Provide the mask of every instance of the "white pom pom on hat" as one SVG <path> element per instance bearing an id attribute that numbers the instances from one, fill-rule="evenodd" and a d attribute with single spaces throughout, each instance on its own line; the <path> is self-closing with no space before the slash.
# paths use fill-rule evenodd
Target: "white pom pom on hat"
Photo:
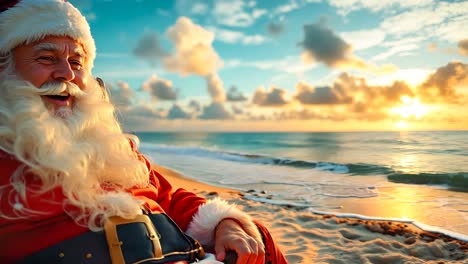
<path id="1" fill-rule="evenodd" d="M 77 41 L 82 45 L 87 57 L 86 62 L 88 70 L 92 69 L 96 53 L 95 41 L 92 37 L 89 25 L 85 17 L 81 14 L 79 10 L 66 1 L 60 0 L 21 0 L 17 3 L 10 3 L 5 6 L 0 14 L 0 53 L 6 53 L 10 51 L 20 44 L 28 44 L 42 39 L 47 36 L 67 36 Z"/>

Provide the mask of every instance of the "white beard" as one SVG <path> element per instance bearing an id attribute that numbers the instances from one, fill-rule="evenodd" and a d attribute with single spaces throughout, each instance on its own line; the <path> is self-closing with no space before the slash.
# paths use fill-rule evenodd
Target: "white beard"
<path id="1" fill-rule="evenodd" d="M 124 190 L 136 186 L 145 186 L 149 184 L 148 170 L 143 162 L 138 161 L 129 144 L 129 136 L 123 133 L 114 115 L 114 108 L 111 103 L 104 99 L 101 88 L 94 79 L 84 93 L 76 85 L 64 85 L 36 88 L 31 84 L 13 77 L 0 79 L 0 149 L 12 154 L 26 166 L 28 170 L 38 177 L 42 182 L 41 193 L 60 186 L 67 199 L 64 203 L 64 208 L 80 208 L 79 212 L 75 211 L 66 211 L 77 223 L 88 226 L 91 230 L 99 230 L 107 217 L 115 215 L 130 218 L 141 212 L 140 207 L 141 203 Z M 58 109 L 52 115 L 45 105 L 40 95 L 57 95 L 67 90 L 76 99 L 72 109 Z M 12 177 L 12 184 L 24 200 L 27 194 L 21 167 Z M 17 217 L 28 217 L 26 215 L 41 212 L 20 212 Z M 109 192 L 102 188 L 111 188 L 116 191 Z"/>

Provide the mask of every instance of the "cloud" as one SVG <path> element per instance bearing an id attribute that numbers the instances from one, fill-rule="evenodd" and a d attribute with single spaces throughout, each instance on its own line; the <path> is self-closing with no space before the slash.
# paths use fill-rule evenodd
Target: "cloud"
<path id="1" fill-rule="evenodd" d="M 154 75 L 142 85 L 142 90 L 149 92 L 150 94 L 153 98 L 157 98 L 161 100 L 176 100 L 177 98 L 177 92 L 174 90 L 173 85 L 171 81 L 158 78 L 156 75 Z"/>
<path id="2" fill-rule="evenodd" d="M 215 0 L 214 3 L 214 8 L 213 13 L 217 23 L 228 26 L 235 27 L 246 27 L 250 26 L 259 18 L 267 13 L 267 11 L 263 9 L 258 9 L 254 8 L 254 5 L 242 0 Z M 252 1 L 251 3 L 256 3 Z"/>
<path id="3" fill-rule="evenodd" d="M 274 23 L 272 22 L 267 25 L 267 31 L 270 35 L 274 36 L 278 36 L 279 35 L 283 32 L 285 28 L 284 23 L 278 22 L 280 23 Z"/>
<path id="4" fill-rule="evenodd" d="M 275 8 L 272 13 L 272 15 L 276 15 L 281 14 L 288 13 L 301 7 L 297 1 L 289 1 L 289 3 L 284 4 Z"/>
<path id="5" fill-rule="evenodd" d="M 167 116 L 168 119 L 191 119 L 191 115 L 183 110 L 181 107 L 176 104 L 174 104 L 170 109 Z"/>
<path id="6" fill-rule="evenodd" d="M 175 46 L 175 53 L 171 54 L 164 59 L 164 66 L 170 71 L 177 72 L 183 76 L 187 75 L 194 74 L 204 77 L 207 83 L 207 89 L 214 102 L 222 102 L 226 99 L 222 81 L 217 74 L 218 69 L 222 66 L 222 61 L 212 46 L 214 38 L 214 33 L 209 31 L 198 25 L 193 23 L 188 17 L 182 17 L 177 20 L 176 24 L 168 29 L 166 33 Z"/>
<path id="7" fill-rule="evenodd" d="M 202 76 L 206 76 L 215 72 L 222 66 L 222 62 L 212 45 L 214 38 L 214 33 L 206 30 L 200 26 L 195 24 L 188 17 L 182 17 L 177 20 L 176 24 L 168 29 L 166 33 L 175 46 L 175 53 L 168 55 L 164 60 L 164 64 L 167 69 L 174 72 L 177 72 L 183 76 L 192 74 L 196 74 Z"/>
<path id="8" fill-rule="evenodd" d="M 437 102 L 444 101 L 454 103 L 459 103 L 463 102 L 460 97 L 462 96 L 457 92 L 457 88 L 461 86 L 468 86 L 468 65 L 461 62 L 451 62 L 446 65 L 437 69 L 434 73 L 430 75 L 424 83 L 419 88 L 418 92 L 423 95 L 423 99 L 427 101 L 432 101 Z"/>
<path id="9" fill-rule="evenodd" d="M 429 45 L 428 43 L 427 49 L 428 51 L 433 52 L 437 51 L 438 47 L 439 46 L 435 43 L 430 43 Z"/>
<path id="10" fill-rule="evenodd" d="M 381 86 L 369 85 L 365 78 L 353 76 L 347 73 L 342 73 L 335 81 L 333 85 L 333 89 L 341 94 L 345 94 L 353 98 L 352 103 L 361 103 L 367 106 L 380 107 L 385 107 L 399 101 L 402 95 L 413 96 L 414 94 L 410 87 L 405 82 L 399 81 L 395 81 L 389 85 Z"/>
<path id="11" fill-rule="evenodd" d="M 124 112 L 122 112 L 122 116 L 128 120 L 130 119 L 139 118 L 164 119 L 164 114 L 160 111 L 154 109 L 152 105 L 142 104 L 138 104 L 140 105 L 134 105 L 130 108 L 129 108 Z"/>
<path id="12" fill-rule="evenodd" d="M 235 102 L 239 102 L 246 101 L 247 99 L 247 97 L 246 97 L 240 92 L 236 86 L 231 86 L 229 90 L 228 89 L 227 97 L 227 101 Z"/>
<path id="13" fill-rule="evenodd" d="M 390 35 L 403 36 L 407 34 L 411 34 L 428 28 L 428 26 L 437 25 L 444 21 L 444 15 L 438 14 L 434 14 L 433 8 L 427 8 L 423 9 L 420 9 L 403 12 L 385 19 L 380 26 L 385 32 Z"/>
<path id="14" fill-rule="evenodd" d="M 468 65 L 460 62 L 452 62 L 439 68 L 427 77 L 423 83 L 416 87 L 411 88 L 405 81 L 394 81 L 387 85 L 371 85 L 365 78 L 351 75 L 347 73 L 340 74 L 334 81 L 332 85 L 323 87 L 315 87 L 304 82 L 299 82 L 296 86 L 296 93 L 293 99 L 300 104 L 299 110 L 286 108 L 283 112 L 278 113 L 274 116 L 279 119 L 324 119 L 336 121 L 341 120 L 359 120 L 376 121 L 388 119 L 394 114 L 391 110 L 404 104 L 404 98 L 423 102 L 425 104 L 455 104 L 462 105 L 467 103 L 468 90 L 464 89 L 468 84 Z M 312 106 L 314 111 L 309 111 Z"/>
<path id="15" fill-rule="evenodd" d="M 297 100 L 303 104 L 348 104 L 353 102 L 352 97 L 346 94 L 346 90 L 342 89 L 338 89 L 338 87 L 319 87 L 315 88 L 308 84 L 303 82 L 299 82 L 296 86 L 297 93 L 295 97 Z"/>
<path id="16" fill-rule="evenodd" d="M 459 40 L 458 45 L 459 53 L 463 55 L 468 56 L 468 39 L 464 39 L 460 41 Z"/>
<path id="17" fill-rule="evenodd" d="M 362 35 L 362 37 L 351 32 L 351 37 L 346 33 L 341 34 L 348 44 L 352 44 L 354 50 L 359 50 L 363 47 L 369 47 L 373 45 L 380 45 L 386 47 L 385 51 L 373 57 L 374 60 L 382 60 L 395 55 L 402 56 L 406 56 L 419 51 L 421 46 L 426 45 L 423 41 L 432 41 L 436 39 L 453 43 L 457 43 L 461 36 L 466 36 L 466 25 L 468 22 L 468 1 L 462 1 L 454 2 L 444 1 L 422 0 L 417 1 L 395 0 L 375 1 L 353 0 L 346 1 L 332 0 L 330 4 L 337 7 L 340 13 L 344 14 L 356 10 L 365 9 L 374 12 L 378 12 L 383 11 L 387 13 L 384 19 L 377 28 L 369 30 L 371 31 L 363 34 L 371 34 L 368 36 Z M 385 42 L 379 42 L 382 37 L 384 33 Z M 376 35 L 372 37 L 372 30 Z"/>
<path id="18" fill-rule="evenodd" d="M 202 18 L 208 18 L 210 24 L 215 24 L 232 27 L 247 27 L 253 25 L 258 19 L 267 14 L 267 10 L 256 8 L 256 1 L 232 0 L 213 0 L 209 1 L 203 0 L 177 0 L 175 3 L 175 8 L 179 15 L 188 16 L 205 16 Z"/>
<path id="19" fill-rule="evenodd" d="M 348 73 L 342 73 L 328 86 L 315 87 L 305 82 L 299 82 L 296 86 L 296 91 L 291 102 L 288 98 L 287 91 L 273 86 L 267 90 L 260 86 L 253 96 L 252 103 L 247 110 L 233 104 L 228 110 L 222 101 L 215 101 L 203 107 L 201 113 L 197 118 L 201 120 L 227 120 L 237 118 L 244 120 L 321 120 L 339 121 L 348 120 L 381 121 L 394 117 L 395 113 L 390 110 L 401 105 L 403 96 L 411 98 L 418 98 L 424 103 L 460 103 L 452 98 L 459 98 L 460 94 L 456 92 L 456 88 L 468 84 L 468 65 L 458 62 L 452 62 L 438 69 L 429 76 L 423 84 L 412 89 L 405 82 L 395 81 L 387 85 L 371 85 L 366 78 L 352 75 Z M 175 103 L 171 108 L 163 112 L 141 106 L 139 111 L 147 110 L 143 116 L 137 116 L 134 106 L 123 113 L 129 113 L 128 122 L 138 120 L 148 121 L 151 115 L 156 119 L 192 119 L 195 112 L 200 112 L 200 103 L 192 99 L 188 105 L 188 109 L 194 109 L 191 114 Z M 226 97 L 228 101 L 235 98 L 239 99 L 244 97 L 234 85 L 229 90 Z M 274 112 L 258 106 L 283 107 L 277 108 Z M 428 120 L 425 116 L 422 120 Z"/>
<path id="20" fill-rule="evenodd" d="M 174 5 L 175 9 L 179 15 L 207 15 L 212 7 L 210 2 L 205 0 L 176 0 Z"/>
<path id="21" fill-rule="evenodd" d="M 468 12 L 460 14 L 455 13 L 455 15 L 447 17 L 444 23 L 435 26 L 424 32 L 427 33 L 432 33 L 433 36 L 426 35 L 427 38 L 432 37 L 438 37 L 443 40 L 450 42 L 455 43 L 459 40 L 461 36 L 466 36 L 466 25 L 468 22 Z M 464 10 L 468 10 L 468 2 L 463 2 L 464 6 L 460 6 L 460 8 L 464 8 Z M 447 12 L 452 12 L 451 10 Z M 460 10 L 457 11 L 460 12 Z"/>
<path id="22" fill-rule="evenodd" d="M 392 47 L 386 51 L 377 55 L 372 58 L 372 60 L 383 60 L 388 58 L 394 55 L 399 54 L 407 54 L 402 52 L 407 52 L 420 49 L 420 46 L 416 44 L 408 44 L 406 45 L 401 45 Z"/>
<path id="23" fill-rule="evenodd" d="M 149 128 L 157 120 L 162 120 L 166 117 L 163 111 L 155 110 L 152 105 L 139 104 L 141 105 L 136 105 L 122 111 L 118 112 L 119 119 L 124 127 L 125 131 L 129 131 L 144 130 Z"/>
<path id="24" fill-rule="evenodd" d="M 466 25 L 468 22 L 468 2 L 442 2 L 434 2 L 430 5 L 426 5 L 420 8 L 411 9 L 386 18 L 380 25 L 380 29 L 384 31 L 389 35 L 401 38 L 408 36 L 413 37 L 415 35 L 424 39 L 435 38 L 440 38 L 451 42 L 455 42 L 459 40 L 460 36 L 466 35 Z"/>
<path id="25" fill-rule="evenodd" d="M 292 11 L 299 9 L 305 5 L 305 4 L 312 3 L 318 3 L 322 1 L 320 0 L 290 0 L 288 3 L 278 6 L 275 8 L 273 10 L 270 15 L 271 17 L 284 14 L 289 13 Z"/>
<path id="26" fill-rule="evenodd" d="M 391 84 L 398 80 L 403 80 L 407 83 L 412 87 L 416 87 L 426 80 L 427 76 L 432 73 L 432 70 L 427 69 L 415 68 L 409 68 L 405 69 L 399 69 L 393 73 L 382 75 L 376 74 L 367 77 L 368 84 L 383 86 Z"/>
<path id="27" fill-rule="evenodd" d="M 169 17 L 171 16 L 171 12 L 170 14 L 169 10 L 167 10 L 160 8 L 158 8 L 157 7 L 156 12 L 158 16 Z"/>
<path id="28" fill-rule="evenodd" d="M 313 119 L 320 120 L 326 120 L 341 121 L 345 119 L 342 115 L 332 114 L 332 112 L 325 113 L 321 113 L 321 112 L 308 109 L 303 109 L 299 110 L 286 110 L 275 114 L 275 119 L 282 120 L 309 120 Z"/>
<path id="29" fill-rule="evenodd" d="M 208 12 L 209 8 L 206 4 L 200 3 L 194 3 L 192 7 L 191 13 L 196 14 L 206 14 Z"/>
<path id="30" fill-rule="evenodd" d="M 237 115 L 240 115 L 244 113 L 244 108 L 239 107 L 235 105 L 231 105 L 233 106 L 231 108 L 233 113 Z"/>
<path id="31" fill-rule="evenodd" d="M 153 64 L 154 63 L 167 55 L 167 52 L 161 47 L 159 37 L 157 33 L 153 32 L 147 32 L 142 38 L 138 40 L 137 46 L 132 51 L 134 55 Z"/>
<path id="32" fill-rule="evenodd" d="M 362 9 L 366 9 L 375 12 L 388 10 L 391 8 L 399 7 L 402 8 L 408 8 L 421 7 L 433 4 L 435 2 L 432 0 L 420 0 L 416 1 L 400 0 L 381 0 L 377 1 L 361 0 L 349 0 L 345 1 L 341 0 L 328 0 L 329 4 L 338 8 L 338 14 L 345 15 L 353 11 L 356 11 Z"/>
<path id="33" fill-rule="evenodd" d="M 223 42 L 232 44 L 239 43 L 246 45 L 258 45 L 263 43 L 267 41 L 267 40 L 264 36 L 256 34 L 254 35 L 246 35 L 245 33 L 238 31 L 228 30 L 215 27 L 210 27 L 209 29 L 213 31 L 215 34 L 215 38 L 218 40 Z"/>
<path id="34" fill-rule="evenodd" d="M 351 44 L 354 50 L 362 50 L 370 48 L 380 44 L 384 41 L 385 37 L 385 32 L 379 29 L 371 29 L 367 30 L 363 30 L 346 32 L 340 33 L 340 35 L 344 40 L 346 42 Z"/>
<path id="35" fill-rule="evenodd" d="M 88 13 L 86 13 L 84 14 L 86 18 L 87 21 L 89 22 L 96 21 L 97 17 L 96 13 L 92 12 Z"/>
<path id="36" fill-rule="evenodd" d="M 120 109 L 123 109 L 128 107 L 132 105 L 132 100 L 135 96 L 135 94 L 134 90 L 130 88 L 130 87 L 127 83 L 122 81 L 118 81 L 116 85 L 117 86 L 115 86 L 110 83 L 106 83 L 106 87 L 107 87 L 109 92 L 111 101 L 114 105 Z"/>
<path id="37" fill-rule="evenodd" d="M 193 99 L 189 102 L 188 107 L 188 108 L 192 109 L 195 112 L 199 112 L 201 110 L 201 106 L 200 102 L 197 101 Z"/>
<path id="38" fill-rule="evenodd" d="M 315 87 L 305 82 L 297 83 L 293 100 L 288 100 L 288 94 L 286 90 L 275 87 L 267 89 L 259 87 L 253 96 L 251 105 L 247 105 L 243 108 L 238 105 L 231 105 L 228 111 L 222 101 L 214 101 L 203 108 L 198 118 L 202 120 L 206 119 L 221 120 L 239 118 L 243 120 L 329 120 L 334 122 L 347 120 L 366 121 L 381 121 L 393 118 L 395 114 L 392 110 L 405 104 L 402 98 L 419 99 L 424 103 L 455 103 L 451 98 L 461 97 L 456 89 L 468 83 L 468 65 L 458 62 L 452 62 L 438 69 L 430 75 L 422 85 L 412 88 L 406 83 L 402 81 L 394 81 L 388 84 L 369 84 L 366 78 L 352 75 L 348 73 L 342 73 L 328 86 Z M 169 118 L 191 118 L 192 115 L 188 113 L 180 107 L 173 106 L 165 116 Z M 239 99 L 244 97 L 234 85 L 227 93 L 227 102 L 235 98 Z M 187 107 L 198 110 L 200 106 L 198 101 L 192 100 Z M 263 106 L 277 107 L 285 106 L 281 108 L 276 108 L 274 112 Z M 426 120 L 430 117 L 423 117 L 422 121 Z"/>
<path id="39" fill-rule="evenodd" d="M 279 89 L 281 88 L 271 87 L 267 92 L 263 87 L 259 87 L 255 92 L 253 96 L 252 102 L 257 105 L 262 106 L 282 106 L 287 104 L 288 102 L 286 99 L 287 91 L 285 90 Z"/>
<path id="40" fill-rule="evenodd" d="M 409 54 L 414 51 L 416 52 L 420 50 L 422 43 L 426 37 L 413 34 L 414 35 L 409 35 L 403 38 L 399 38 L 390 40 L 386 40 L 385 42 L 381 43 L 384 51 L 372 57 L 371 60 L 383 60 L 393 56 L 404 56 Z"/>
<path id="41" fill-rule="evenodd" d="M 406 83 L 400 81 L 396 81 L 389 85 L 381 86 L 369 85 L 365 78 L 353 76 L 347 73 L 341 73 L 335 80 L 332 85 L 323 87 L 315 87 L 304 82 L 299 82 L 296 86 L 296 93 L 294 98 L 300 105 L 299 110 L 295 109 L 294 110 L 288 109 L 276 116 L 277 118 L 284 119 L 323 119 L 335 121 L 352 119 L 359 120 L 382 120 L 389 117 L 389 109 L 399 103 L 402 96 L 414 97 L 414 93 Z M 311 106 L 314 111 L 310 111 Z"/>
<path id="42" fill-rule="evenodd" d="M 311 62 L 315 61 L 325 63 L 327 66 L 334 67 L 367 68 L 368 66 L 364 61 L 352 55 L 352 46 L 344 41 L 341 37 L 334 33 L 330 28 L 326 27 L 323 23 L 318 22 L 313 24 L 304 25 L 304 31 L 305 35 L 304 39 L 300 44 L 304 49 L 304 58 L 305 62 Z"/>
<path id="43" fill-rule="evenodd" d="M 217 74 L 212 74 L 206 77 L 208 89 L 208 91 L 211 97 L 214 102 L 222 102 L 226 99 L 222 81 Z"/>
<path id="44" fill-rule="evenodd" d="M 224 105 L 220 102 L 212 102 L 210 105 L 203 107 L 203 112 L 199 117 L 199 119 L 231 119 L 233 118 L 232 114 L 225 109 Z"/>

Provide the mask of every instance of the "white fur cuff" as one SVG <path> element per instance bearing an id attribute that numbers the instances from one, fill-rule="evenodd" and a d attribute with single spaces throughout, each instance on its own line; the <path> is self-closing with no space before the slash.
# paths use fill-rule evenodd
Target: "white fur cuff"
<path id="1" fill-rule="evenodd" d="M 199 207 L 199 208 L 188 227 L 187 234 L 198 240 L 203 245 L 210 247 L 214 245 L 214 230 L 220 221 L 226 218 L 236 218 L 243 226 L 244 231 L 263 245 L 261 236 L 256 226 L 249 215 L 239 209 L 234 205 L 230 204 L 225 201 L 218 198 L 214 199 L 210 200 L 205 204 Z"/>

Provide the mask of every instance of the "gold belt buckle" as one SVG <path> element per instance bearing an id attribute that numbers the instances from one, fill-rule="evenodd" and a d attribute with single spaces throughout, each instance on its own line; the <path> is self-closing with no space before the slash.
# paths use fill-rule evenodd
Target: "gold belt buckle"
<path id="1" fill-rule="evenodd" d="M 154 258 L 156 259 L 160 259 L 164 258 L 161 247 L 158 234 L 155 229 L 148 215 L 139 215 L 132 219 L 126 219 L 117 216 L 113 216 L 108 218 L 104 225 L 104 229 L 108 245 L 111 260 L 113 264 L 125 264 L 125 262 L 121 246 L 123 242 L 119 240 L 117 232 L 117 225 L 133 223 L 144 223 L 147 229 L 148 233 L 148 238 L 153 242 Z"/>

